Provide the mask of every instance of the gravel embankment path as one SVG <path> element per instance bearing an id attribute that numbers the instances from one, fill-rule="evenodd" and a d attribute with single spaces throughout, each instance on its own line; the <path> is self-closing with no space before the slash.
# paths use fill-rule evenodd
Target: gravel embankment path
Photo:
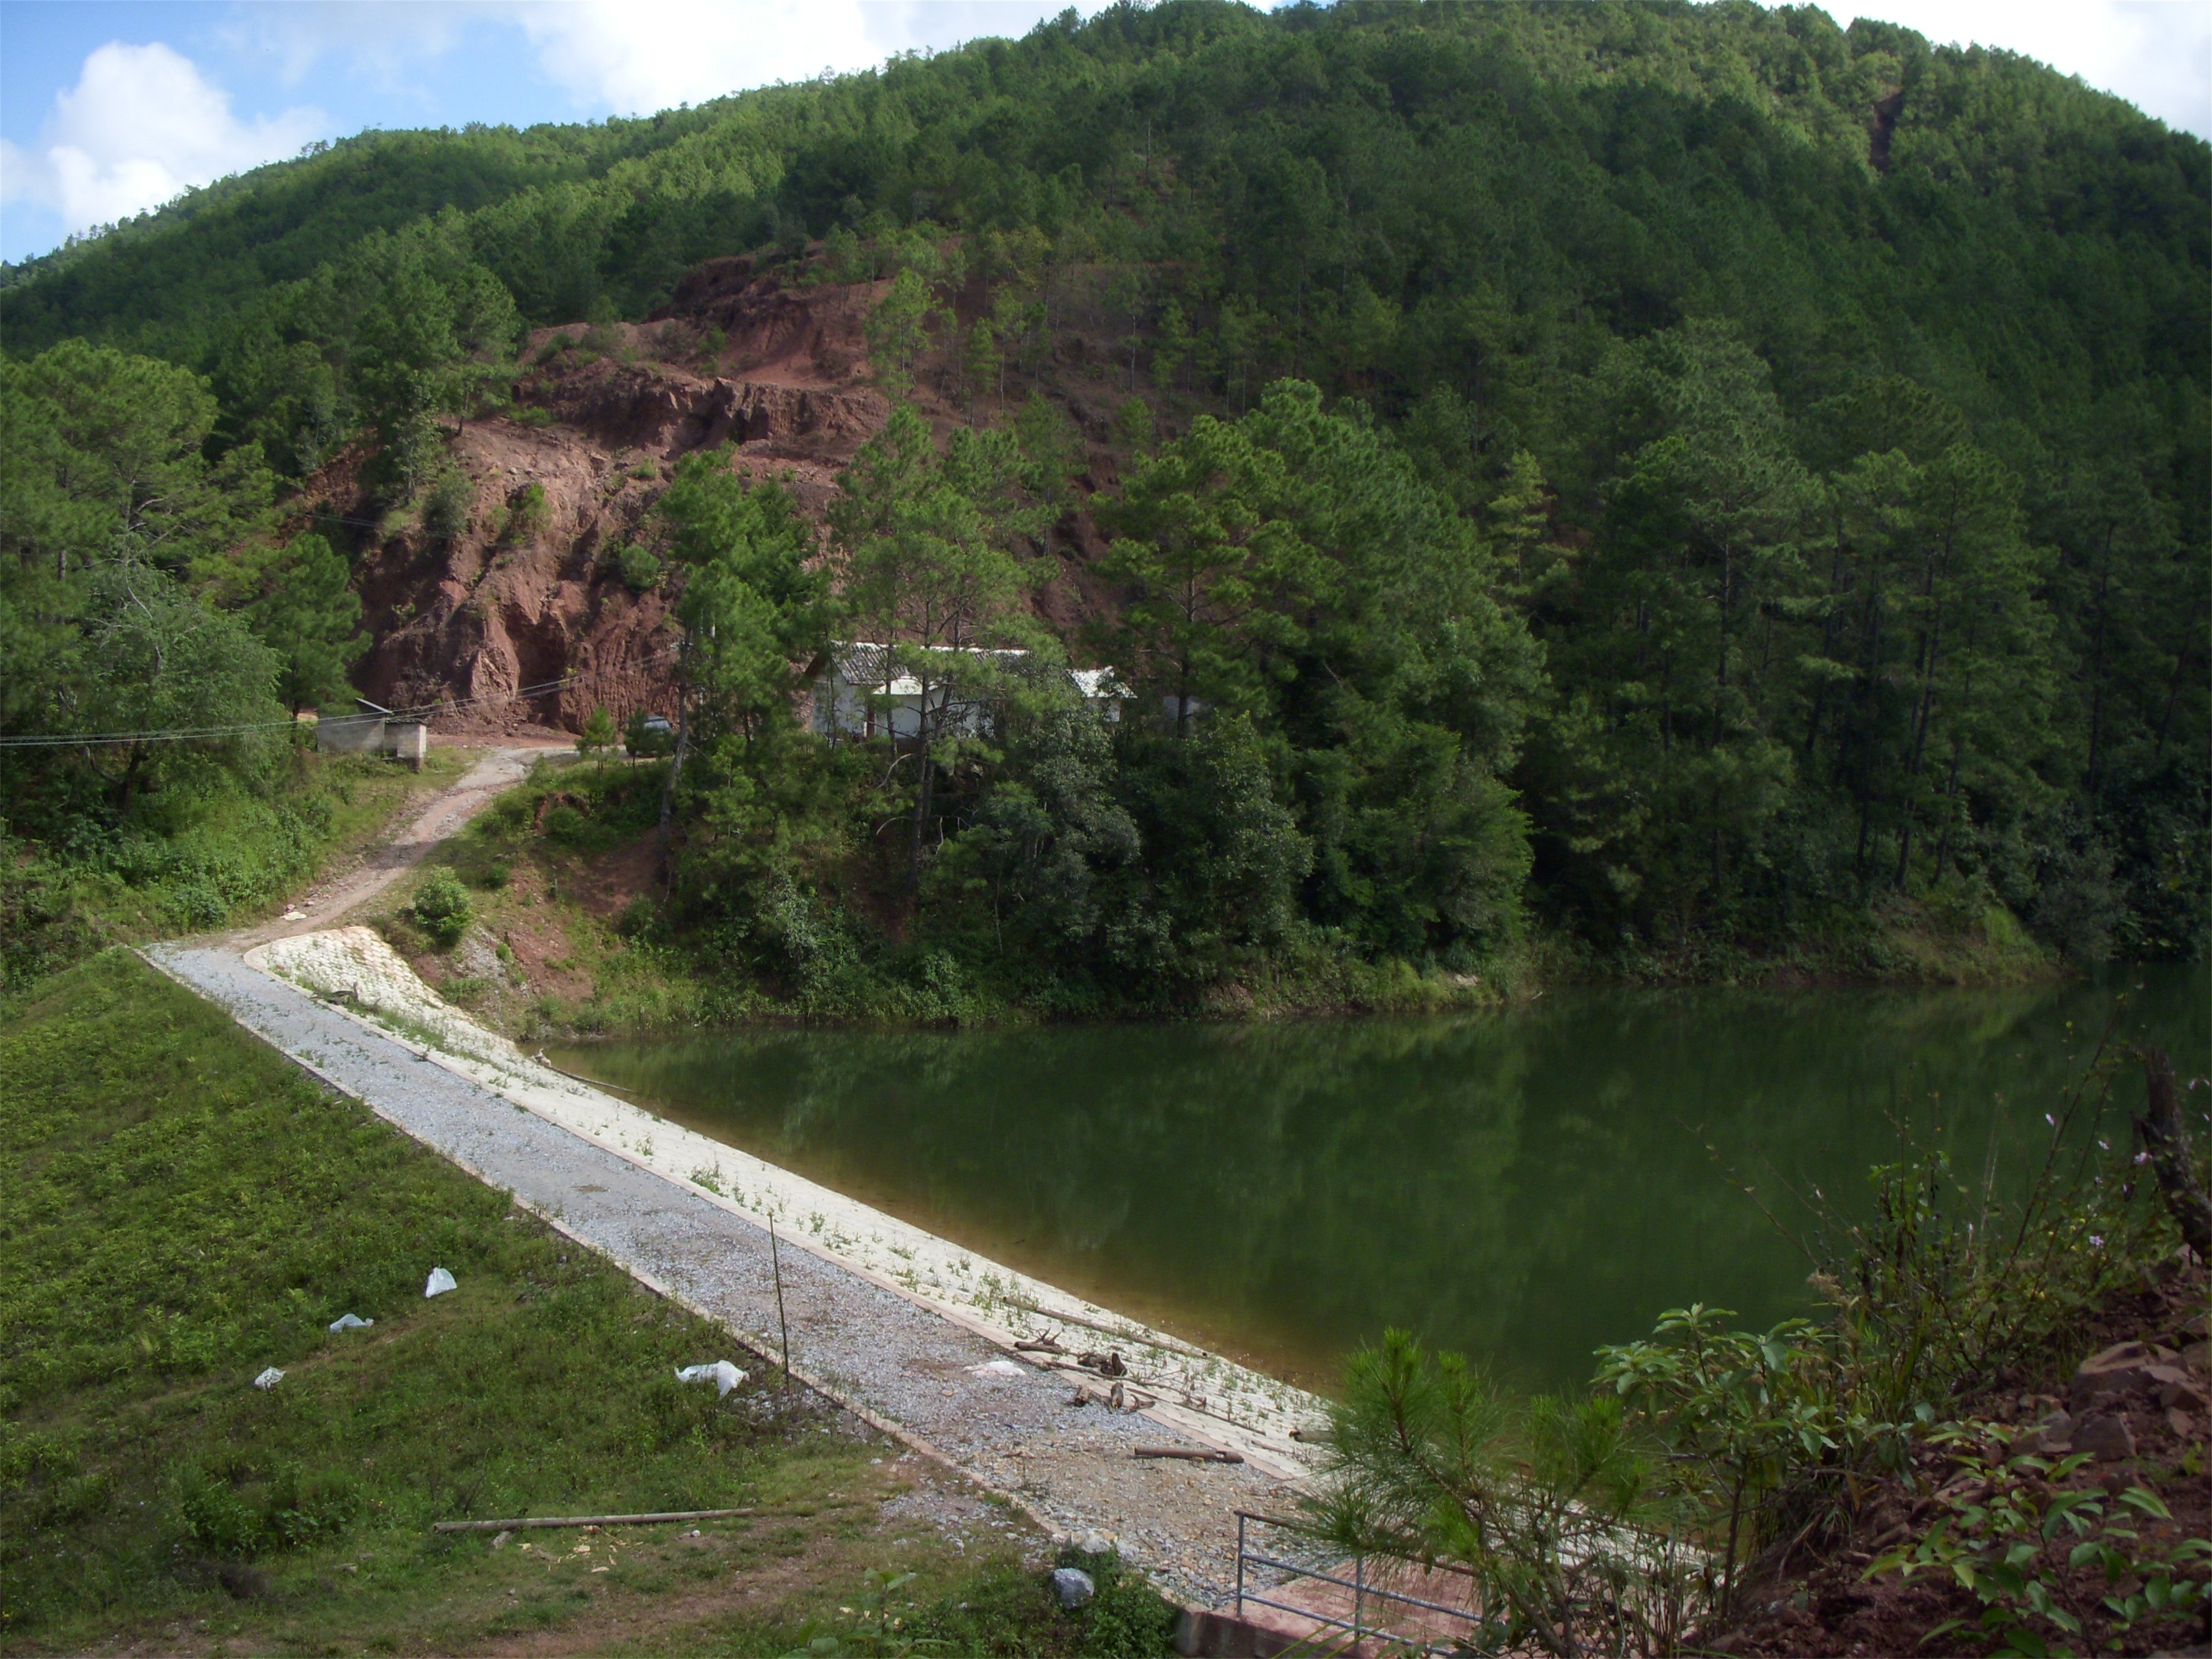
<path id="1" fill-rule="evenodd" d="M 1273 1510 L 1283 1503 L 1277 1483 L 1249 1466 L 1133 1458 L 1134 1445 L 1178 1443 L 1175 1431 L 1148 1418 L 1068 1404 L 1073 1389 L 1063 1376 L 1028 1368 L 1005 1375 L 1003 1348 L 820 1256 L 787 1246 L 780 1255 L 793 1368 L 836 1399 L 1021 1504 L 1047 1527 L 1073 1534 L 1102 1528 L 1118 1538 L 1124 1553 L 1188 1605 L 1218 1606 L 1234 1583 L 1234 1507 Z M 726 1325 L 758 1354 L 776 1352 L 777 1310 L 767 1232 L 757 1224 L 494 1094 L 245 963 L 228 948 L 169 944 L 147 952 L 160 968 L 224 1007 L 244 1026 L 357 1098 L 409 1134 L 540 1213 L 650 1285 Z"/>

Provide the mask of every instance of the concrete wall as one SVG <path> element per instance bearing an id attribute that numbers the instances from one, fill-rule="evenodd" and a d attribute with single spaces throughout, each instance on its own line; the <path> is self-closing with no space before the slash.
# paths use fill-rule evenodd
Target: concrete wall
<path id="1" fill-rule="evenodd" d="M 393 719 L 374 714 L 324 716 L 317 723 L 316 740 L 319 750 L 327 753 L 388 755 L 408 764 L 411 769 L 420 771 L 427 752 L 427 725 L 420 721 Z"/>
<path id="2" fill-rule="evenodd" d="M 377 715 L 323 716 L 317 723 L 316 746 L 325 753 L 372 754 L 385 752 L 386 718 Z"/>

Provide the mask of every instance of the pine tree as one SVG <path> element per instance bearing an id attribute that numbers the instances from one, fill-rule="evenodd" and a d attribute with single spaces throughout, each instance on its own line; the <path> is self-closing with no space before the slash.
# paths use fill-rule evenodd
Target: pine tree
<path id="1" fill-rule="evenodd" d="M 362 610 L 359 598 L 348 586 L 348 562 L 319 535 L 298 538 L 265 568 L 264 593 L 247 608 L 252 631 L 278 654 L 282 665 L 278 693 L 294 714 L 348 691 L 347 672 L 371 643 L 358 629 Z"/>

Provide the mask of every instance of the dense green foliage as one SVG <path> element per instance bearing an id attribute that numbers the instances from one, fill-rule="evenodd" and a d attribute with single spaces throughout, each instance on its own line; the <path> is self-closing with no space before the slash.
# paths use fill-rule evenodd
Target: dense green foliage
<path id="1" fill-rule="evenodd" d="M 702 728 L 679 763 L 690 902 L 756 934 L 879 939 L 885 905 L 911 908 L 937 949 L 1060 987 L 1098 975 L 1149 1004 L 1291 959 L 1400 960 L 1457 972 L 1514 948 L 1525 917 L 1613 960 L 1705 969 L 1817 940 L 1846 969 L 1886 927 L 2012 947 L 2027 930 L 2068 957 L 2201 953 L 2211 930 L 2212 150 L 2008 53 L 1939 49 L 1895 27 L 1744 4 L 1346 5 L 1259 14 L 1214 0 L 1176 0 L 852 76 L 596 127 L 370 136 L 229 184 L 11 273 L 0 307 L 15 376 L 79 373 L 92 338 L 206 376 L 188 435 L 238 475 L 299 475 L 361 434 L 387 507 L 437 500 L 439 419 L 497 400 L 520 325 L 645 314 L 703 257 L 752 249 L 795 283 L 894 277 L 868 331 L 886 386 L 934 385 L 978 428 L 942 455 L 896 421 L 849 474 L 836 527 L 845 622 L 798 590 L 790 557 L 754 600 L 744 546 L 793 545 L 787 502 L 705 504 L 696 473 L 663 515 L 693 547 L 623 550 L 624 580 L 699 584 L 678 605 L 696 654 L 711 607 L 750 642 L 697 663 Z M 831 629 L 896 642 L 927 682 L 940 650 L 1008 646 L 1119 664 L 1139 695 L 1103 745 L 1011 684 L 991 689 L 1013 712 L 989 742 L 948 721 L 893 767 L 813 752 L 768 707 Z M 1056 447 L 1037 400 L 994 430 L 980 415 L 1081 374 L 1115 386 L 1117 477 L 1093 502 L 1117 613 L 1081 637 L 1046 638 L 1024 597 L 1051 573 L 1079 447 Z M 95 612 L 12 599 L 8 628 L 62 660 Z M 887 861 L 891 817 L 905 820 L 903 883 Z"/>
<path id="2" fill-rule="evenodd" d="M 0 360 L 0 983 L 11 984 L 63 961 L 99 936 L 212 927 L 240 907 L 275 900 L 308 875 L 325 848 L 393 803 L 398 789 L 358 766 L 318 758 L 292 744 L 292 714 L 349 691 L 343 672 L 368 647 L 344 556 L 316 535 L 280 545 L 264 532 L 270 479 L 250 443 L 208 459 L 218 402 L 190 372 L 165 362 L 71 340 L 26 363 Z"/>
<path id="3" fill-rule="evenodd" d="M 813 1397 L 755 1379 L 726 1398 L 675 1381 L 673 1368 L 730 1352 L 727 1334 L 658 1299 L 238 1030 L 222 1012 L 119 951 L 84 962 L 0 1014 L 0 1227 L 10 1242 L 0 1299 L 0 1633 L 15 1651 L 75 1650 L 117 1635 L 173 1647 L 181 1630 L 258 1646 L 459 1651 L 614 1615 L 656 1651 L 777 1656 L 842 1628 L 836 1607 L 889 1551 L 921 1571 L 898 1577 L 901 1622 L 963 1652 L 1135 1658 L 1163 1652 L 1169 1609 L 1134 1575 L 1103 1574 L 1109 1594 L 1079 1616 L 1062 1614 L 1036 1574 L 982 1550 L 973 1563 L 888 1539 L 870 1527 L 875 1501 L 898 1490 L 878 1441 L 853 1432 Z M 739 1506 L 757 1513 L 681 1539 L 672 1530 L 539 1536 L 538 1553 L 430 1533 L 433 1519 Z M 726 1588 L 732 1568 L 759 1587 L 797 1557 L 823 1578 L 731 1607 Z M 453 1272 L 459 1289 L 426 1304 L 421 1287 L 433 1264 Z M 347 1311 L 375 1322 L 337 1334 L 325 1328 Z M 286 1372 L 273 1390 L 248 1386 L 265 1364 Z"/>

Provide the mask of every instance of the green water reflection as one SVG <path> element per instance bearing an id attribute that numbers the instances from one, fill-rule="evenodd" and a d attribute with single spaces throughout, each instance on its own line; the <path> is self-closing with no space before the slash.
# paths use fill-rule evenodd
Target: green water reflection
<path id="1" fill-rule="evenodd" d="M 2119 1035 L 2164 1042 L 2185 1075 L 2212 1071 L 2212 975 L 2203 966 L 2132 970 L 2095 985 L 1997 993 L 1584 993 L 1496 1015 L 1237 1026 L 1094 1027 L 974 1034 L 760 1031 L 567 1048 L 556 1062 L 635 1091 L 669 1116 L 1044 1278 L 1294 1378 L 1324 1384 L 1343 1350 L 1395 1323 L 1478 1354 L 1534 1383 L 1586 1376 L 1593 1346 L 1641 1333 L 1661 1308 L 1700 1298 L 1765 1322 L 1801 1306 L 1806 1262 L 1730 1182 L 1706 1143 L 1789 1216 L 1788 1183 L 1857 1198 L 1867 1167 L 1893 1151 L 1897 1102 L 1928 1118 L 1938 1100 L 1943 1138 L 1977 1169 L 1994 1133 L 2005 1164 L 2017 1170 L 2102 1036 L 2120 993 Z M 2129 1108 L 2141 1086 L 2128 1077 L 2113 1102 Z"/>

